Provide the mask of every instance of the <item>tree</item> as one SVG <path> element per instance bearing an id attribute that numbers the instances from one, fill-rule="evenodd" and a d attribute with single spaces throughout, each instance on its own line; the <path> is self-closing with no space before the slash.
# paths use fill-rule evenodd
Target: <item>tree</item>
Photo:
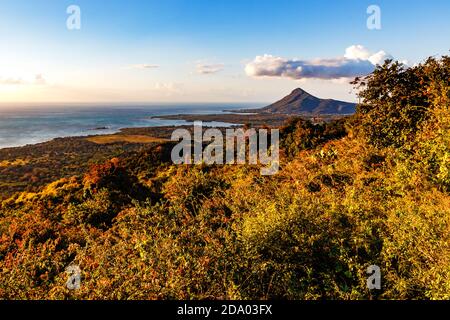
<path id="1" fill-rule="evenodd" d="M 363 133 L 370 143 L 378 147 L 386 147 L 391 146 L 398 147 L 413 139 L 424 121 L 428 118 L 430 109 L 438 94 L 444 89 L 448 91 L 450 80 L 450 56 L 443 56 L 440 60 L 432 57 L 421 64 L 411 67 L 407 67 L 401 63 L 388 60 L 382 65 L 378 66 L 372 74 L 362 78 L 358 77 L 352 83 L 359 91 L 358 95 L 362 100 L 357 109 L 357 113 L 360 117 Z"/>

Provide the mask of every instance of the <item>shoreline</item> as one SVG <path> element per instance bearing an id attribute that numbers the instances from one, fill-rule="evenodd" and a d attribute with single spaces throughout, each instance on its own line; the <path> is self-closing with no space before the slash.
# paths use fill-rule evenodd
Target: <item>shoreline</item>
<path id="1" fill-rule="evenodd" d="M 101 104 L 94 108 L 88 108 L 88 106 L 67 108 L 67 104 L 53 108 L 42 106 L 38 108 L 12 109 L 5 109 L 5 112 L 0 112 L 0 149 L 16 148 L 48 142 L 57 138 L 112 134 L 120 133 L 120 129 L 137 128 L 152 126 L 171 126 L 190 125 L 185 120 L 156 120 L 151 117 L 178 114 L 213 114 L 228 113 L 223 110 L 238 110 L 246 107 L 259 108 L 260 104 L 253 103 L 247 104 L 215 103 L 192 104 L 188 103 L 156 104 L 140 105 L 130 104 L 125 107 L 119 107 Z M 231 126 L 234 124 L 218 124 L 214 123 L 213 126 Z"/>
<path id="2" fill-rule="evenodd" d="M 143 131 L 147 132 L 145 135 L 151 136 L 148 134 L 150 133 L 154 134 L 152 136 L 156 138 L 160 138 L 159 130 L 167 131 L 169 127 L 173 132 L 176 128 L 185 127 L 193 127 L 193 122 L 186 121 L 186 123 L 175 125 L 146 126 L 138 127 L 124 127 L 116 129 L 106 128 L 107 127 L 99 129 L 97 128 L 88 129 L 86 135 L 74 134 L 76 135 L 59 136 L 43 141 L 23 144 L 23 145 L 0 147 L 0 151 L 8 149 L 14 149 L 28 147 L 33 146 L 37 146 L 49 143 L 55 140 L 68 139 L 89 139 L 95 137 L 119 135 L 127 134 L 127 132 L 132 131 Z M 233 127 L 239 124 L 231 123 L 221 123 L 217 122 L 218 125 L 214 125 L 214 127 L 222 128 L 229 127 Z M 165 120 L 158 116 L 156 116 L 153 118 Z M 208 122 L 205 126 L 211 126 Z M 99 133 L 94 133 L 96 131 Z"/>
<path id="3" fill-rule="evenodd" d="M 44 142 L 0 149 L 0 172 L 2 176 L 0 187 L 4 191 L 0 195 L 0 200 L 24 191 L 35 192 L 47 184 L 63 178 L 68 178 L 85 174 L 91 165 L 103 163 L 110 159 L 118 157 L 126 157 L 144 152 L 152 153 L 160 146 L 171 143 L 171 137 L 174 130 L 181 128 L 186 129 L 192 132 L 194 128 L 192 121 L 203 121 L 207 123 L 226 123 L 230 126 L 213 126 L 224 132 L 228 128 L 244 126 L 250 126 L 255 128 L 270 127 L 279 127 L 287 120 L 294 117 L 301 117 L 306 120 L 325 122 L 344 117 L 340 115 L 319 116 L 291 114 L 187 114 L 179 115 L 155 116 L 155 118 L 171 120 L 185 120 L 189 124 L 158 126 L 120 128 L 116 133 L 93 134 L 81 136 L 58 137 Z M 206 131 L 207 124 L 203 127 Z"/>
<path id="4" fill-rule="evenodd" d="M 85 135 L 74 135 L 54 137 L 48 140 L 34 143 L 29 143 L 22 145 L 7 147 L 1 147 L 0 152 L 2 153 L 8 150 L 44 146 L 54 141 L 69 140 L 78 139 L 95 141 L 95 137 L 130 136 L 146 136 L 154 139 L 165 140 L 170 139 L 170 133 L 177 128 L 187 127 L 188 128 L 193 126 L 194 121 L 202 121 L 205 127 L 214 127 L 222 129 L 240 126 L 249 126 L 257 128 L 266 126 L 271 127 L 278 127 L 284 124 L 288 120 L 292 118 L 300 117 L 313 122 L 326 122 L 347 116 L 345 115 L 327 115 L 299 114 L 253 113 L 222 113 L 218 114 L 180 114 L 166 115 L 150 116 L 149 119 L 166 120 L 181 120 L 186 122 L 178 125 L 173 124 L 157 126 L 127 127 L 120 128 L 107 132 L 99 132 L 94 134 L 93 131 L 107 131 L 112 129 L 105 127 L 89 129 L 91 132 Z M 140 143 L 144 144 L 149 142 L 139 142 L 138 140 L 129 143 Z M 116 140 L 110 143 L 120 142 L 120 138 Z"/>

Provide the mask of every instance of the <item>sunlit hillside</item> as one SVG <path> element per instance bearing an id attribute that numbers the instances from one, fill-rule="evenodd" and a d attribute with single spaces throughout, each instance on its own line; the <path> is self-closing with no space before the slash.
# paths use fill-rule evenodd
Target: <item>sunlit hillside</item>
<path id="1" fill-rule="evenodd" d="M 54 177 L 54 181 L 29 192 L 18 192 L 2 201 L 0 215 L 0 299 L 264 299 L 268 298 L 311 299 L 450 299 L 450 57 L 431 58 L 419 65 L 410 68 L 389 60 L 367 77 L 354 80 L 361 99 L 354 116 L 328 123 L 316 124 L 295 117 L 281 127 L 281 147 L 280 172 L 272 176 L 261 176 L 258 166 L 238 165 L 174 165 L 170 160 L 171 142 L 163 142 L 149 145 L 142 150 L 134 149 L 61 179 Z M 379 266 L 382 274 L 382 289 L 370 291 L 367 287 L 367 268 L 370 264 Z M 78 265 L 82 273 L 80 290 L 68 290 L 66 267 Z M 0 163 L 0 167 L 30 165 L 18 160 Z"/>

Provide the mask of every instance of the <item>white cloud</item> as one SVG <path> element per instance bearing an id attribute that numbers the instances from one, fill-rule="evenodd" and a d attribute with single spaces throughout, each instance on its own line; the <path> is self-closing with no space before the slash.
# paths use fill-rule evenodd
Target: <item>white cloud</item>
<path id="1" fill-rule="evenodd" d="M 130 69 L 152 69 L 159 68 L 159 65 L 153 64 L 147 64 L 143 63 L 145 64 L 139 64 L 131 65 L 126 68 Z"/>
<path id="2" fill-rule="evenodd" d="M 369 59 L 370 62 L 375 65 L 383 64 L 385 60 L 392 59 L 394 58 L 389 54 L 388 54 L 384 51 L 380 51 L 370 56 Z"/>
<path id="3" fill-rule="evenodd" d="M 159 82 L 154 85 L 153 90 L 156 91 L 165 95 L 182 94 L 183 92 L 183 85 L 179 83 L 175 83 L 171 82 L 163 83 Z"/>
<path id="4" fill-rule="evenodd" d="M 224 68 L 224 64 L 220 63 L 217 64 L 197 63 L 196 68 L 196 70 L 198 74 L 202 74 L 204 75 L 217 73 L 223 70 Z"/>
<path id="5" fill-rule="evenodd" d="M 347 48 L 344 56 L 330 59 L 315 59 L 311 60 L 287 59 L 270 55 L 257 56 L 254 60 L 246 64 L 245 71 L 247 75 L 257 77 L 284 77 L 298 80 L 303 79 L 333 79 L 350 78 L 365 75 L 373 71 L 376 65 L 382 63 L 387 59 L 393 58 L 382 50 L 374 54 L 361 45 L 354 45 Z"/>
<path id="6" fill-rule="evenodd" d="M 37 74 L 33 76 L 29 75 L 31 76 L 24 78 L 19 77 L 13 78 L 15 77 L 10 77 L 4 78 L 0 77 L 0 85 L 44 85 L 47 83 L 43 75 L 41 74 Z"/>
<path id="7" fill-rule="evenodd" d="M 47 83 L 45 78 L 44 78 L 42 74 L 37 74 L 35 77 L 34 84 L 39 85 L 45 85 Z"/>
<path id="8" fill-rule="evenodd" d="M 26 83 L 20 78 L 0 78 L 0 84 L 3 85 L 22 85 Z"/>
<path id="9" fill-rule="evenodd" d="M 359 59 L 362 60 L 368 60 L 371 55 L 370 51 L 363 46 L 361 45 L 353 45 L 347 48 L 346 48 L 344 57 L 351 60 Z"/>
<path id="10" fill-rule="evenodd" d="M 377 52 L 373 54 L 367 49 L 361 45 L 352 45 L 346 49 L 346 53 L 345 53 L 344 57 L 348 59 L 355 59 L 366 60 L 370 61 L 373 65 L 383 64 L 385 60 L 389 59 L 393 59 L 393 57 L 382 50 Z"/>

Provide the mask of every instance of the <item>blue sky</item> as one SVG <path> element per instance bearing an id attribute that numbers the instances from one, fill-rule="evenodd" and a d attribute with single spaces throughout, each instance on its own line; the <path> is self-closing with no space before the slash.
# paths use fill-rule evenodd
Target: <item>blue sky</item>
<path id="1" fill-rule="evenodd" d="M 335 59 L 332 63 L 362 70 L 362 63 L 355 66 L 354 61 L 340 61 L 350 46 L 358 44 L 358 56 L 367 62 L 370 55 L 382 51 L 388 56 L 414 64 L 431 55 L 448 54 L 450 47 L 450 0 L 335 1 L 201 0 L 132 0 L 126 1 L 112 0 L 0 0 L 0 102 L 27 102 L 53 101 L 118 102 L 136 101 L 145 102 L 172 101 L 197 102 L 271 101 L 284 95 L 299 86 L 319 96 L 349 100 L 354 100 L 354 93 L 345 78 L 336 78 L 320 59 Z M 66 27 L 66 8 L 73 4 L 81 8 L 81 29 L 69 31 Z M 373 3 L 381 8 L 381 30 L 370 30 L 366 27 L 367 7 Z M 314 65 L 309 76 L 305 77 L 305 70 Z"/>

